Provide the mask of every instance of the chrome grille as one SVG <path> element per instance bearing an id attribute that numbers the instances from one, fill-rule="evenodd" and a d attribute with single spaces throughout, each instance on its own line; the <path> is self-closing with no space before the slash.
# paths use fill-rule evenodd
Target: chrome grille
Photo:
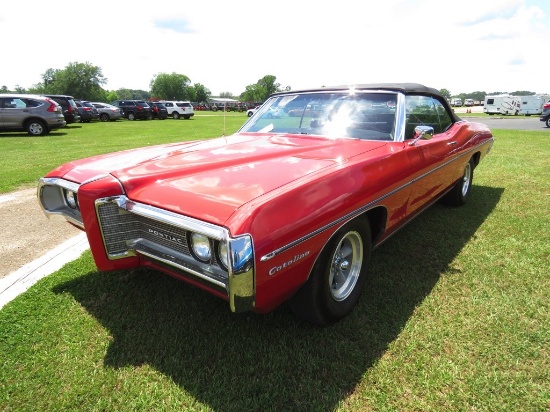
<path id="1" fill-rule="evenodd" d="M 114 256 L 127 253 L 129 249 L 128 244 L 143 239 L 183 254 L 190 256 L 186 238 L 187 231 L 183 229 L 126 211 L 113 202 L 109 202 L 98 205 L 98 214 L 104 239 L 106 250 L 110 256 Z"/>

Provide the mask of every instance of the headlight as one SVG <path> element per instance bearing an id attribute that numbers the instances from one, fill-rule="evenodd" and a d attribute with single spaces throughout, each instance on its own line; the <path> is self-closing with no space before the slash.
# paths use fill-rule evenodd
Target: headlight
<path id="1" fill-rule="evenodd" d="M 76 193 L 70 190 L 66 190 L 66 188 L 64 191 L 65 199 L 69 207 L 73 209 L 76 209 L 78 205 L 77 202 L 77 197 Z"/>
<path id="2" fill-rule="evenodd" d="M 191 242 L 192 250 L 196 258 L 201 261 L 205 262 L 209 262 L 212 255 L 210 246 L 210 242 L 208 237 L 204 235 L 196 233 L 191 233 Z"/>
<path id="3" fill-rule="evenodd" d="M 229 265 L 229 259 L 227 243 L 224 241 L 220 241 L 218 245 L 218 256 L 220 263 L 225 267 L 223 268 L 228 269 Z"/>

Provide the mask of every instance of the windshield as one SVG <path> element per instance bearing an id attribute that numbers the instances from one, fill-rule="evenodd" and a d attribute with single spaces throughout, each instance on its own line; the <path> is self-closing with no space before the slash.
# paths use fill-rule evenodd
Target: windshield
<path id="1" fill-rule="evenodd" d="M 270 98 L 250 119 L 239 131 L 244 132 L 258 132 L 307 134 L 322 135 L 332 138 L 353 138 L 369 140 L 393 140 L 395 133 L 395 125 L 397 101 L 397 94 L 389 92 L 341 93 L 320 93 L 286 94 Z"/>

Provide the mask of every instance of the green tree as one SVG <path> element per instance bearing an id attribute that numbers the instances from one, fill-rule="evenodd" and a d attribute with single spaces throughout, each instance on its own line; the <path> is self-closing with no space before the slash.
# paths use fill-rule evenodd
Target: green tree
<path id="1" fill-rule="evenodd" d="M 193 96 L 190 86 L 190 79 L 185 75 L 174 72 L 170 74 L 164 73 L 160 73 L 154 76 L 150 83 L 151 92 L 151 96 L 157 98 L 167 100 L 190 100 Z"/>
<path id="2" fill-rule="evenodd" d="M 440 89 L 439 91 L 443 97 L 447 98 L 445 99 L 450 99 L 452 95 L 450 91 L 447 89 Z"/>
<path id="3" fill-rule="evenodd" d="M 120 99 L 129 100 L 146 100 L 150 98 L 151 97 L 149 92 L 142 90 L 135 90 L 131 89 L 121 88 L 116 91 L 116 93 L 117 97 L 111 100 L 108 101 L 111 101 Z"/>
<path id="4" fill-rule="evenodd" d="M 87 100 L 101 100 L 104 96 L 104 91 L 102 87 L 107 81 L 99 67 L 95 66 L 88 62 L 84 63 L 74 62 L 68 64 L 65 69 L 60 70 L 48 69 L 42 76 L 44 82 L 43 85 L 44 92 L 55 94 L 66 94 Z"/>
<path id="5" fill-rule="evenodd" d="M 101 101 L 109 103 L 119 99 L 119 97 L 116 91 L 107 91 L 105 94 L 104 100 Z"/>
<path id="6" fill-rule="evenodd" d="M 207 102 L 211 95 L 211 91 L 208 89 L 203 85 L 199 83 L 195 83 L 193 86 L 195 96 L 194 97 L 193 101 L 200 102 Z"/>
<path id="7" fill-rule="evenodd" d="M 267 75 L 262 78 L 255 84 L 250 85 L 246 86 L 246 90 L 240 96 L 240 100 L 244 101 L 263 102 L 272 94 L 279 91 L 282 91 L 280 84 L 276 82 L 276 77 L 272 75 Z M 289 90 L 289 87 L 285 88 Z"/>

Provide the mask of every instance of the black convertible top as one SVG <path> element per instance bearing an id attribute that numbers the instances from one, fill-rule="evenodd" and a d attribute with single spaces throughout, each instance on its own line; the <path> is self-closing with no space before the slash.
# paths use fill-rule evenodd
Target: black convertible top
<path id="1" fill-rule="evenodd" d="M 434 94 L 438 96 L 442 96 L 440 92 L 437 89 L 428 87 L 417 83 L 374 83 L 372 84 L 352 84 L 308 89 L 296 90 L 274 93 L 274 95 L 291 93 L 309 92 L 336 91 L 340 91 L 352 89 L 361 90 L 384 90 L 397 91 L 406 94 L 411 93 Z"/>
<path id="2" fill-rule="evenodd" d="M 437 96 L 441 103 L 445 105 L 453 118 L 455 122 L 461 120 L 454 112 L 444 97 L 437 89 L 416 83 L 373 83 L 371 84 L 352 84 L 308 89 L 279 92 L 272 94 L 273 96 L 298 93 L 319 92 L 344 91 L 352 89 L 359 90 L 385 90 L 399 92 L 405 94 L 421 94 Z"/>

